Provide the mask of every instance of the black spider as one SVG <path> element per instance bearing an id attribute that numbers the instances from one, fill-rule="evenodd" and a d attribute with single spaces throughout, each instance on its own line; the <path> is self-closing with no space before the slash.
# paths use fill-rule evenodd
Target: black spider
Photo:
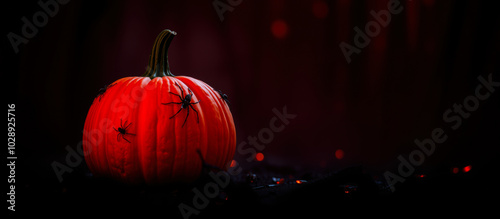
<path id="1" fill-rule="evenodd" d="M 231 105 L 228 99 L 228 97 L 225 93 L 224 95 L 220 89 L 218 92 L 223 100 L 229 105 Z"/>
<path id="2" fill-rule="evenodd" d="M 107 90 L 108 89 L 115 85 L 117 83 L 113 83 L 115 84 L 105 85 L 104 88 L 100 88 L 98 93 L 97 97 L 99 97 L 99 102 L 100 102 L 102 97 Z"/>
<path id="3" fill-rule="evenodd" d="M 191 102 L 193 95 L 192 91 L 188 88 L 188 89 L 190 93 L 184 96 L 184 92 L 180 85 L 176 83 L 175 83 L 179 88 L 181 91 L 181 95 L 173 93 L 174 92 L 168 92 L 174 95 L 178 96 L 181 102 L 174 102 L 166 103 L 162 103 L 163 105 L 174 104 L 180 104 L 181 106 L 181 108 L 172 116 L 168 119 L 171 119 L 177 115 L 182 109 L 187 109 L 187 115 L 184 122 L 182 126 L 183 127 L 186 122 L 189 115 L 190 109 L 189 111 L 190 108 L 196 112 L 197 116 L 197 121 L 199 124 L 199 118 L 198 113 L 192 105 L 194 104 L 198 104 L 200 101 L 194 102 L 196 103 L 191 103 Z"/>
<path id="4" fill-rule="evenodd" d="M 118 132 L 117 137 L 117 141 L 119 141 L 119 138 L 120 136 L 125 140 L 130 143 L 130 141 L 125 138 L 125 135 L 130 135 L 135 136 L 135 134 L 129 133 L 127 131 L 128 127 L 132 124 L 130 122 L 127 126 L 127 120 L 123 125 L 122 123 L 122 119 L 120 119 L 120 127 L 117 129 L 113 127 L 114 130 Z"/>

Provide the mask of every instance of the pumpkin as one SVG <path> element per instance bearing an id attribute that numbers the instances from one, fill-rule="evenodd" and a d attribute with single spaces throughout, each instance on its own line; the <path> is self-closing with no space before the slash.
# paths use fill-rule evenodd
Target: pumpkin
<path id="1" fill-rule="evenodd" d="M 202 171 L 203 161 L 224 170 L 234 155 L 236 140 L 235 128 L 231 112 L 224 96 L 204 82 L 194 78 L 185 76 L 174 76 L 170 71 L 167 58 L 167 50 L 176 33 L 170 30 L 164 30 L 156 38 L 146 72 L 142 77 L 125 77 L 100 90 L 98 95 L 94 100 L 88 112 L 84 127 L 83 148 L 86 162 L 93 175 L 109 178 L 132 184 L 146 183 L 153 184 L 175 182 L 191 182 L 198 178 Z"/>

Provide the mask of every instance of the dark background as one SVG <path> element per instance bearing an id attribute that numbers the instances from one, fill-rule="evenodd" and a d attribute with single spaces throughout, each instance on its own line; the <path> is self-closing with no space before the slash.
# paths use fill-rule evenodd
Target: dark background
<path id="1" fill-rule="evenodd" d="M 263 162 L 245 162 L 246 157 L 236 153 L 234 159 L 244 167 L 244 172 L 253 171 L 263 175 L 276 174 L 314 175 L 337 171 L 354 166 L 362 166 L 364 172 L 379 180 L 386 170 L 397 172 L 398 155 L 407 156 L 416 147 L 412 141 L 430 137 L 433 128 L 442 127 L 448 135 L 448 141 L 437 146 L 435 152 L 415 173 L 432 175 L 433 171 L 472 165 L 471 173 L 496 174 L 500 142 L 499 93 L 495 92 L 454 132 L 442 118 L 445 111 L 474 93 L 480 75 L 486 78 L 491 73 L 494 81 L 499 81 L 500 21 L 497 10 L 490 1 L 468 1 L 400 0 L 404 11 L 391 17 L 391 21 L 360 53 L 351 56 L 352 62 L 348 64 L 338 44 L 342 41 L 354 45 L 354 27 L 364 28 L 367 22 L 374 20 L 369 11 L 387 10 L 387 1 L 254 1 L 244 0 L 225 13 L 221 22 L 211 1 L 72 1 L 59 7 L 58 13 L 15 53 L 7 38 L 3 37 L 1 53 L 7 103 L 16 103 L 17 183 L 19 211 L 29 211 L 37 200 L 42 203 L 45 197 L 55 195 L 53 206 L 67 202 L 67 196 L 57 194 L 81 188 L 73 185 L 87 170 L 84 161 L 72 174 L 65 174 L 63 183 L 59 183 L 50 164 L 55 161 L 64 163 L 67 145 L 75 149 L 81 140 L 83 127 L 87 112 L 100 87 L 123 77 L 143 75 L 154 40 L 160 31 L 167 28 L 178 32 L 169 49 L 169 62 L 173 74 L 192 76 L 228 94 L 236 127 L 238 144 L 267 126 L 273 115 L 272 109 L 287 107 L 288 112 L 297 115 L 283 131 L 274 135 L 274 140 L 261 152 L 266 156 Z M 10 1 L 2 6 L 2 33 L 5 37 L 11 31 L 21 36 L 22 16 L 31 20 L 36 12 L 42 10 L 36 1 Z M 487 193 L 491 184 L 471 178 L 480 193 Z M 272 29 L 275 21 L 285 22 L 286 29 Z M 85 200 L 90 198 L 76 192 L 70 200 Z M 337 159 L 334 152 L 340 148 L 345 154 L 342 159 Z"/>

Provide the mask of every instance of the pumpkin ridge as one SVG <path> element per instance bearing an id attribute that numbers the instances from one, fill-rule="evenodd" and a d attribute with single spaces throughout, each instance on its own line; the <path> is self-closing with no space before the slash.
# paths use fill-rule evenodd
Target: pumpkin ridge
<path id="1" fill-rule="evenodd" d="M 134 167 L 128 164 L 131 157 L 127 156 L 131 153 L 132 147 L 136 147 L 137 143 L 136 138 L 137 137 L 125 136 L 123 138 L 117 137 L 116 145 L 112 147 L 114 150 L 112 154 L 114 161 L 111 166 L 115 168 L 115 174 L 122 179 L 127 179 L 127 175 L 135 175 L 130 173 L 134 171 Z M 137 110 L 137 105 L 131 107 L 127 105 L 128 112 L 126 116 L 122 115 L 116 119 L 117 115 L 115 112 L 115 119 L 111 120 L 114 122 L 113 127 L 115 128 L 123 124 L 118 124 L 118 121 L 125 123 L 125 122 L 132 123 L 128 129 L 134 129 L 137 124 L 137 122 L 134 117 L 135 113 Z M 115 92 L 122 98 L 119 103 L 128 104 L 121 101 L 124 99 L 122 95 L 127 95 L 128 99 L 126 101 L 131 101 L 132 90 L 136 89 L 138 78 L 130 77 L 129 80 L 124 81 L 122 84 L 123 89 L 119 92 Z M 112 135 L 118 135 L 114 130 L 111 131 Z M 124 138 L 129 139 L 127 140 L 131 142 L 124 141 Z M 130 133 L 138 133 L 133 131 Z M 119 99 L 114 99 L 115 102 Z M 127 180 L 133 180 L 132 178 Z"/>
<path id="2" fill-rule="evenodd" d="M 109 135 L 114 134 L 116 135 L 115 131 L 113 130 L 116 114 L 112 113 L 108 113 L 113 105 L 113 101 L 116 100 L 115 96 L 119 96 L 124 88 L 124 82 L 129 78 L 124 78 L 115 82 L 115 89 L 108 91 L 107 97 L 102 98 L 106 101 L 102 103 L 103 108 L 100 108 L 105 112 L 99 112 L 99 116 L 96 118 L 103 120 L 102 115 L 108 115 L 107 119 L 111 122 L 110 127 L 98 127 L 106 129 L 107 128 L 112 130 L 102 130 L 104 134 L 103 137 L 104 146 L 102 147 L 102 151 L 101 155 L 105 159 L 101 159 L 108 165 L 104 165 L 106 168 L 108 173 L 115 179 L 120 178 L 116 174 L 114 169 L 116 165 L 114 164 L 115 160 L 112 155 L 114 151 L 110 152 L 111 148 L 109 139 Z"/>
<path id="3" fill-rule="evenodd" d="M 211 127 L 206 125 L 204 133 L 208 133 L 207 129 L 212 129 L 215 131 L 210 136 L 206 134 L 207 138 L 207 142 L 204 146 L 203 154 L 205 154 L 205 158 L 208 162 L 213 164 L 219 167 L 224 167 L 225 164 L 221 164 L 226 160 L 225 156 L 226 156 L 225 151 L 221 151 L 222 147 L 228 147 L 226 146 L 222 146 L 228 142 L 223 142 L 217 137 L 223 133 L 219 131 L 220 126 L 225 126 L 224 119 L 219 118 L 220 114 L 221 104 L 218 100 L 219 94 L 214 93 L 212 88 L 205 83 L 197 79 L 191 77 L 185 76 L 180 76 L 175 79 L 181 80 L 198 92 L 201 99 L 204 99 L 204 105 L 209 104 L 212 106 L 206 106 L 207 109 L 211 109 L 209 113 L 214 114 L 215 117 L 208 117 L 206 123 L 207 124 L 216 124 Z M 218 158 L 213 161 L 212 157 Z M 213 151 L 212 153 L 208 153 L 209 151 Z"/>
<path id="4" fill-rule="evenodd" d="M 154 157 L 155 161 L 154 162 L 155 173 L 153 181 L 158 181 L 160 178 L 160 168 L 158 168 L 159 164 L 158 163 L 158 152 L 160 147 L 161 141 L 161 133 L 159 133 L 161 129 L 159 127 L 160 122 L 159 121 L 159 112 L 157 109 L 156 114 L 156 126 L 155 139 L 156 139 L 155 143 L 155 147 L 154 151 L 156 152 L 156 155 L 151 157 Z M 159 91 L 163 90 L 163 80 L 159 79 L 154 82 L 158 85 L 154 86 L 157 89 L 154 91 L 156 95 L 156 102 L 158 106 L 160 102 L 161 104 L 161 98 L 159 94 Z"/>
<path id="5" fill-rule="evenodd" d="M 197 109 L 199 115 L 199 119 L 200 123 L 196 123 L 192 122 L 194 119 L 196 122 L 196 118 L 191 119 L 191 123 L 196 125 L 196 129 L 191 126 L 187 128 L 189 131 L 185 132 L 186 145 L 197 145 L 193 149 L 186 152 L 187 159 L 186 160 L 187 166 L 185 168 L 189 170 L 197 170 L 195 171 L 190 171 L 194 175 L 197 173 L 201 173 L 202 168 L 202 164 L 198 157 L 196 150 L 200 149 L 203 154 L 209 154 L 207 128 L 207 117 L 205 116 L 207 112 L 203 106 L 210 103 L 207 99 L 202 90 L 198 90 L 198 86 L 196 86 L 190 78 L 184 76 L 180 76 L 175 78 L 185 86 L 191 89 L 196 100 L 194 98 L 191 102 L 201 101 L 197 104 L 192 106 Z M 198 134 L 196 136 L 190 136 L 190 132 Z M 194 112 L 189 115 L 192 116 L 196 116 Z M 193 144 L 194 140 L 197 144 Z M 215 150 L 216 154 L 219 151 Z M 190 177 L 194 177 L 196 176 L 188 176 Z"/>
<path id="6" fill-rule="evenodd" d="M 191 122 L 195 113 L 193 111 L 188 117 L 187 114 L 187 109 L 183 109 L 176 120 L 182 123 L 187 117 L 187 122 L 185 126 L 178 128 L 176 125 L 176 140 L 180 140 L 181 144 L 179 146 L 180 150 L 179 155 L 179 159 L 177 159 L 179 167 L 176 172 L 178 178 L 179 176 L 182 180 L 186 180 L 187 176 L 189 172 L 188 170 L 190 166 L 189 157 L 189 149 L 188 145 L 193 145 L 189 143 L 192 141 L 193 136 L 189 136 L 193 128 Z M 184 98 L 189 92 L 188 86 L 183 82 L 175 77 L 175 82 L 180 85 L 183 90 L 184 94 Z M 180 95 L 180 89 L 178 93 Z"/>
<path id="7" fill-rule="evenodd" d="M 214 103 L 217 105 L 216 109 L 225 109 L 229 110 L 228 108 L 224 108 L 228 106 L 225 102 L 221 101 L 220 94 L 217 93 L 212 87 L 207 84 L 201 81 L 200 85 L 205 87 L 214 99 L 212 103 L 216 102 Z M 223 142 L 218 142 L 218 145 L 222 145 L 226 148 L 222 148 L 222 151 L 225 153 L 221 157 L 223 158 L 218 160 L 221 161 L 214 164 L 220 167 L 224 167 L 221 169 L 226 169 L 224 161 L 228 160 L 227 159 L 227 156 L 230 154 L 234 155 L 234 152 L 228 151 L 228 146 L 230 146 L 229 141 L 225 141 L 228 139 L 226 138 L 221 138 Z M 229 129 L 228 119 L 226 115 L 226 110 L 218 110 L 220 114 L 218 120 L 224 127 L 225 131 L 221 133 L 228 133 Z M 219 151 L 221 148 L 218 148 Z M 231 120 L 232 122 L 232 118 L 230 118 Z"/>
<path id="8" fill-rule="evenodd" d="M 221 151 L 221 147 L 223 147 L 221 144 L 221 139 L 219 138 L 215 138 L 213 143 L 209 145 L 207 144 L 206 146 L 208 151 L 209 150 L 214 150 L 218 153 L 213 156 L 219 159 L 217 159 L 213 160 L 207 157 L 208 153 L 205 153 L 206 155 L 205 159 L 212 164 L 218 167 L 222 167 L 219 164 L 219 160 L 223 157 L 220 155 L 224 155 L 224 151 Z M 220 113 L 218 109 L 220 108 L 219 107 L 215 102 L 214 104 L 214 96 L 210 94 L 209 89 L 208 91 L 204 85 L 203 87 L 203 83 L 200 83 L 201 81 L 194 79 L 193 82 L 197 84 L 195 85 L 197 86 L 205 89 L 202 89 L 205 93 L 204 97 L 211 100 L 209 101 L 211 105 L 215 105 L 216 107 L 211 106 L 212 113 L 217 115 L 217 117 Z M 216 117 L 212 117 L 211 119 L 211 123 L 215 124 L 219 127 L 207 127 L 207 129 L 212 128 L 215 132 L 215 136 L 219 136 L 220 134 L 219 130 L 221 123 L 221 120 Z"/>
<path id="9" fill-rule="evenodd" d="M 173 141 L 173 145 L 171 146 L 173 158 L 170 167 L 170 175 L 174 178 L 178 177 L 176 171 L 177 162 L 179 158 L 179 147 L 178 149 L 179 142 L 177 142 L 178 137 L 176 127 L 175 120 L 176 122 L 177 118 L 173 117 L 171 121 L 169 117 L 166 117 L 166 119 L 169 119 L 168 126 L 172 134 L 173 132 L 174 134 Z M 168 78 L 167 76 L 168 88 L 168 93 L 164 93 L 168 95 L 168 100 L 172 102 L 177 99 L 177 97 L 170 94 L 170 92 L 175 93 L 179 93 L 181 92 L 177 91 L 177 86 L 176 86 L 171 82 L 175 80 L 175 78 Z M 176 111 L 173 107 L 170 107 L 170 113 L 166 116 L 170 115 L 173 115 Z M 173 87 L 176 90 L 172 90 Z"/>

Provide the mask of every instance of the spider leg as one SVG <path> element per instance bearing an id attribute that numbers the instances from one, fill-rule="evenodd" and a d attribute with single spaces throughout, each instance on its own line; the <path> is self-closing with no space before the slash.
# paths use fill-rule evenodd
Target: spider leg
<path id="1" fill-rule="evenodd" d="M 182 104 L 182 102 L 170 102 L 168 103 L 160 103 L 164 105 L 173 104 Z"/>
<path id="2" fill-rule="evenodd" d="M 197 123 L 199 123 L 199 116 L 197 110 L 195 110 L 195 108 L 191 105 L 189 106 L 196 112 L 197 116 Z M 198 100 L 197 104 L 199 102 Z M 188 110 L 188 112 L 189 112 L 189 111 Z"/>
<path id="3" fill-rule="evenodd" d="M 195 96 L 192 91 L 191 91 L 189 87 L 188 88 L 188 89 L 190 93 L 190 94 L 193 98 Z M 197 104 L 199 101 L 195 103 L 191 103 L 193 104 Z"/>
<path id="4" fill-rule="evenodd" d="M 120 121 L 120 127 L 123 127 L 122 120 L 121 118 Z"/>
<path id="5" fill-rule="evenodd" d="M 182 88 L 179 84 L 176 83 L 179 88 L 181 91 L 181 96 L 184 97 L 185 96 Z"/>
<path id="6" fill-rule="evenodd" d="M 177 115 L 183 108 L 182 107 L 178 110 L 180 111 L 176 111 L 178 112 L 176 113 L 168 119 L 171 119 Z"/>
<path id="7" fill-rule="evenodd" d="M 126 139 L 124 135 L 121 137 L 129 143 L 132 143 L 130 141 Z"/>
<path id="8" fill-rule="evenodd" d="M 119 138 L 121 134 L 122 133 L 118 133 L 117 136 L 117 141 L 120 142 Z"/>
<path id="9" fill-rule="evenodd" d="M 183 127 L 185 124 L 189 115 L 189 111 L 190 113 L 189 108 L 190 107 L 185 108 L 187 109 L 187 114 L 183 124 L 181 127 Z"/>
<path id="10" fill-rule="evenodd" d="M 176 82 L 175 81 L 175 85 L 177 85 L 181 91 L 181 96 L 184 97 L 184 95 L 182 87 Z M 182 102 L 182 99 L 181 100 Z"/>
<path id="11" fill-rule="evenodd" d="M 123 128 L 126 130 L 131 124 L 130 122 L 128 125 L 125 126 L 127 127 Z M 126 120 L 125 125 L 127 122 Z"/>
<path id="12" fill-rule="evenodd" d="M 181 100 L 182 102 L 182 97 L 178 94 L 172 92 L 168 92 L 179 97 Z"/>
<path id="13" fill-rule="evenodd" d="M 189 103 L 192 105 L 193 104 L 197 104 L 201 101 L 200 100 L 194 103 Z"/>
<path id="14" fill-rule="evenodd" d="M 119 132 L 114 126 L 113 128 L 114 130 L 118 132 Z"/>
<path id="15" fill-rule="evenodd" d="M 123 135 L 130 135 L 135 136 L 137 134 L 130 133 L 126 133 Z"/>

